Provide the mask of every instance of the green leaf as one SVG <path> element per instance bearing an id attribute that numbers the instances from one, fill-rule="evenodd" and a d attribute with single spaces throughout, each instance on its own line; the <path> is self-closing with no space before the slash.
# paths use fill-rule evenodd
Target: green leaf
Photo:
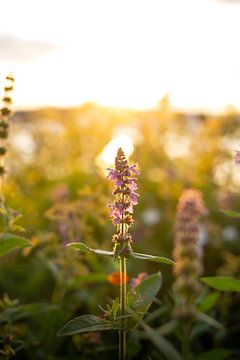
<path id="1" fill-rule="evenodd" d="M 162 284 L 162 277 L 160 272 L 158 272 L 158 273 L 150 275 L 150 276 L 143 280 L 140 284 L 136 286 L 133 290 L 134 293 L 137 294 L 137 300 L 133 303 L 133 308 L 137 308 L 148 304 L 153 301 L 155 297 L 159 291 Z"/>
<path id="2" fill-rule="evenodd" d="M 132 316 L 127 323 L 127 328 L 132 328 L 136 326 L 143 317 L 147 311 L 155 297 L 159 291 L 162 284 L 162 277 L 160 272 L 152 275 L 143 280 L 140 284 L 133 289 L 130 289 L 127 294 L 127 304 Z"/>
<path id="3" fill-rule="evenodd" d="M 68 246 L 74 248 L 83 252 L 93 253 L 99 255 L 109 256 L 113 257 L 114 253 L 112 252 L 107 251 L 99 249 L 93 249 L 89 247 L 83 243 L 77 242 L 73 243 L 69 243 Z"/>
<path id="4" fill-rule="evenodd" d="M 201 320 L 211 326 L 219 330 L 225 330 L 224 324 L 223 326 L 220 322 L 219 322 L 213 318 L 206 314 L 202 313 L 198 313 L 198 317 L 200 321 Z"/>
<path id="5" fill-rule="evenodd" d="M 219 298 L 220 294 L 219 292 L 213 292 L 205 296 L 205 297 L 198 306 L 199 311 L 203 312 L 207 312 L 208 311 L 214 307 L 216 303 Z"/>
<path id="6" fill-rule="evenodd" d="M 163 263 L 171 265 L 175 264 L 174 263 L 174 261 L 170 259 L 165 257 L 152 255 L 139 253 L 133 252 L 129 254 L 134 258 L 142 260 L 147 260 L 155 262 Z"/>
<path id="7" fill-rule="evenodd" d="M 235 211 L 226 209 L 226 210 L 224 209 L 219 210 L 224 214 L 228 216 L 228 217 L 235 218 L 240 218 L 240 213 Z"/>
<path id="8" fill-rule="evenodd" d="M 141 325 L 146 335 L 156 348 L 159 352 L 165 356 L 167 360 L 180 360 L 182 359 L 180 355 L 171 342 L 159 334 L 153 329 L 143 321 L 141 321 Z"/>
<path id="9" fill-rule="evenodd" d="M 98 331 L 103 331 L 115 329 L 119 329 L 118 325 L 114 323 L 100 318 L 90 314 L 86 315 L 80 316 L 70 321 L 66 324 L 63 327 L 58 333 L 57 336 L 65 336 L 79 334 L 87 332 Z"/>
<path id="10" fill-rule="evenodd" d="M 23 248 L 29 246 L 31 246 L 31 242 L 27 239 L 24 237 L 9 233 L 4 233 L 6 234 L 0 234 L 0 256 L 3 256 L 8 253 L 18 248 Z"/>
<path id="11" fill-rule="evenodd" d="M 33 317 L 44 312 L 47 312 L 58 309 L 58 307 L 59 306 L 45 303 L 34 303 L 32 304 L 18 305 L 13 307 L 9 307 L 5 309 L 1 312 L 0 323 L 0 324 L 7 323 L 13 323 L 28 317 Z"/>
<path id="12" fill-rule="evenodd" d="M 221 276 L 216 276 L 212 277 L 204 277 L 200 279 L 206 284 L 215 289 L 222 291 L 233 291 L 240 292 L 240 280 L 236 279 L 236 278 Z"/>
<path id="13" fill-rule="evenodd" d="M 229 357 L 232 353 L 230 350 L 222 348 L 217 348 L 201 354 L 194 360 L 224 360 L 229 358 Z"/>

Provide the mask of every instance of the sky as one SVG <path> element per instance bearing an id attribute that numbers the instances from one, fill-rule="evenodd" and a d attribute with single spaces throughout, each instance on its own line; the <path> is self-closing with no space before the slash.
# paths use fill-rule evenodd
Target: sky
<path id="1" fill-rule="evenodd" d="M 14 97 L 15 108 L 21 109 L 48 106 L 78 106 L 85 102 L 96 102 L 105 106 L 145 109 L 155 107 L 164 95 L 169 94 L 172 105 L 178 109 L 220 111 L 231 104 L 240 110 L 240 48 L 239 44 L 240 24 L 240 1 L 233 0 L 76 0 L 9 0 L 1 3 L 0 40 L 0 88 L 5 75 L 11 70 L 17 79 Z"/>

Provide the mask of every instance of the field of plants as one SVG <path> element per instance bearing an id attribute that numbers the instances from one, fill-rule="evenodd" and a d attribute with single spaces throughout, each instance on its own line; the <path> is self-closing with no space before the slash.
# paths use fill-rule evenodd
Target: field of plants
<path id="1" fill-rule="evenodd" d="M 13 79 L 9 76 L 2 104 L 0 127 L 1 186 L 0 287 L 0 359 L 53 360 L 135 359 L 140 360 L 209 360 L 240 359 L 240 162 L 240 115 L 232 108 L 219 115 L 208 114 L 182 113 L 172 109 L 167 97 L 162 99 L 157 108 L 146 111 L 138 111 L 106 108 L 89 102 L 78 108 L 61 109 L 49 108 L 33 111 L 20 111 L 10 114 L 12 84 Z"/>

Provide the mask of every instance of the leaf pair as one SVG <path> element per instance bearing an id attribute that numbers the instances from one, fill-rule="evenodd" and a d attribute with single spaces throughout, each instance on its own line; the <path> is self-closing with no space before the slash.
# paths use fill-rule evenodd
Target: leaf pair
<path id="1" fill-rule="evenodd" d="M 130 289 L 127 294 L 127 305 L 126 326 L 128 329 L 132 329 L 137 326 L 137 325 L 147 311 L 158 292 L 162 284 L 162 280 L 161 273 L 156 273 L 143 280 L 140 284 L 133 289 Z M 104 319 L 91 314 L 80 316 L 70 321 L 58 332 L 58 336 L 62 336 L 73 335 L 88 332 L 94 331 L 117 330 L 121 330 L 120 323 L 120 318 L 116 318 L 117 311 L 116 304 L 118 304 L 118 301 L 114 301 L 112 306 L 115 316 L 110 318 Z M 110 311 L 111 315 L 113 313 Z"/>
<path id="2" fill-rule="evenodd" d="M 99 249 L 93 249 L 89 247 L 83 243 L 77 242 L 73 243 L 71 243 L 67 245 L 73 248 L 74 248 L 83 252 L 93 253 L 99 255 L 114 257 L 114 252 L 112 251 L 107 251 Z M 174 263 L 171 259 L 165 257 L 152 255 L 139 253 L 133 252 L 132 251 L 129 255 L 130 257 L 141 260 L 146 260 L 156 262 L 163 263 L 171 265 Z"/>

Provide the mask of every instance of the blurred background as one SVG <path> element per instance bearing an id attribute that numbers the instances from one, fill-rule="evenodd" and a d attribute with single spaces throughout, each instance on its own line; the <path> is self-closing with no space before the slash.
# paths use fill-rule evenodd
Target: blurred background
<path id="1" fill-rule="evenodd" d="M 191 187 L 201 190 L 209 212 L 200 224 L 200 241 L 204 262 L 204 275 L 223 275 L 240 277 L 240 264 L 239 221 L 225 216 L 220 209 L 239 210 L 240 167 L 233 160 L 235 151 L 240 148 L 240 51 L 239 44 L 240 22 L 240 2 L 211 0 L 127 1 L 54 1 L 10 0 L 1 5 L 2 15 L 0 25 L 0 63 L 1 89 L 5 74 L 12 70 L 17 80 L 14 95 L 14 114 L 10 120 L 11 124 L 5 193 L 7 205 L 22 213 L 20 223 L 26 230 L 25 235 L 32 240 L 33 247 L 9 255 L 0 260 L 0 291 L 21 304 L 45 303 L 56 307 L 27 310 L 24 317 L 40 316 L 36 323 L 31 319 L 13 328 L 13 333 L 28 343 L 23 359 L 54 359 L 62 355 L 75 360 L 76 349 L 87 355 L 89 350 L 83 337 L 62 340 L 56 339 L 56 333 L 63 324 L 74 316 L 91 312 L 98 314 L 98 305 L 118 295 L 118 289 L 108 281 L 108 275 L 117 270 L 116 265 L 107 259 L 85 254 L 81 255 L 63 246 L 69 241 L 81 241 L 92 247 L 112 248 L 111 237 L 114 231 L 107 206 L 112 200 L 112 186 L 106 178 L 106 168 L 112 166 L 117 149 L 121 145 L 132 163 L 137 163 L 141 172 L 139 179 L 139 203 L 135 211 L 135 223 L 132 229 L 135 251 L 171 256 L 173 245 L 173 226 L 178 198 L 184 188 Z M 240 318 L 238 297 L 227 295 L 222 298 L 222 306 L 218 310 L 222 321 L 229 327 L 234 326 L 230 337 L 225 337 L 226 346 L 238 347 L 239 326 L 234 328 Z M 172 281 L 171 267 L 139 261 L 129 262 L 129 273 L 134 278 L 141 272 L 163 271 L 163 291 L 158 298 L 164 301 L 164 294 L 170 294 Z M 211 348 L 215 340 L 198 342 L 199 351 Z"/>

